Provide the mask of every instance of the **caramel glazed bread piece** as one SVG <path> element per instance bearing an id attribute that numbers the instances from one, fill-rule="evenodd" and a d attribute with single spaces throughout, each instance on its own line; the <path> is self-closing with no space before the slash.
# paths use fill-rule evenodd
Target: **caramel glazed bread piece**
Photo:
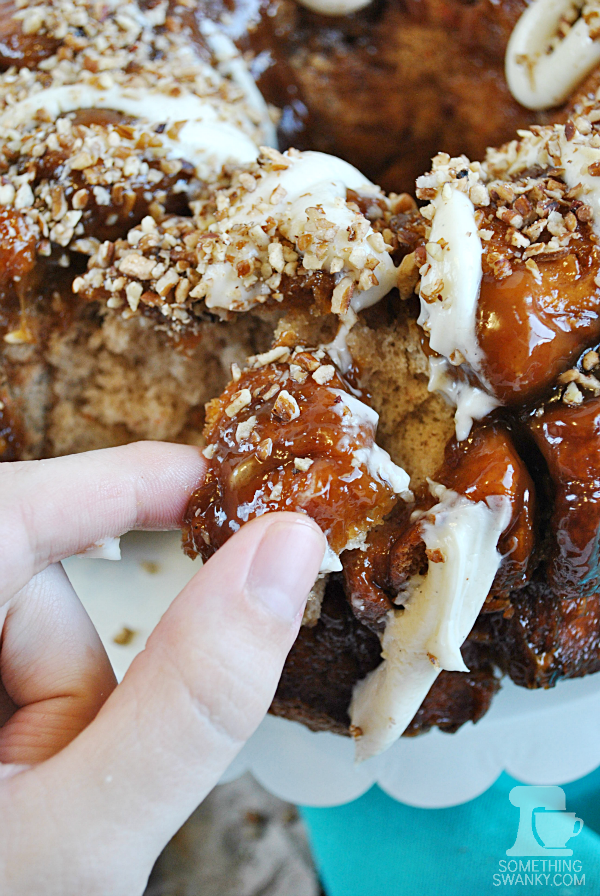
<path id="1" fill-rule="evenodd" d="M 223 399 L 208 407 L 207 432 L 213 499 L 205 509 L 200 494 L 190 504 L 188 548 L 206 553 L 254 513 L 287 506 L 315 514 L 329 537 L 328 578 L 311 598 L 307 623 L 286 667 L 273 711 L 337 730 L 348 729 L 348 704 L 360 757 L 382 750 L 404 730 L 422 730 L 436 723 L 449 731 L 484 712 L 497 685 L 492 662 L 530 686 L 596 669 L 595 562 L 581 519 L 570 516 L 576 482 L 580 504 L 594 491 L 594 469 L 574 470 L 556 448 L 556 425 L 569 446 L 583 424 L 567 417 L 594 392 L 593 355 L 578 356 L 597 339 L 594 209 L 576 194 L 548 153 L 562 137 L 595 153 L 592 117 L 522 138 L 534 156 L 519 170 L 520 145 L 506 148 L 481 166 L 442 157 L 418 188 L 430 204 L 422 217 L 405 196 L 386 196 L 349 165 L 330 156 L 256 148 L 273 137 L 268 113 L 233 48 L 208 21 L 200 32 L 166 8 L 123 7 L 94 16 L 86 5 L 57 4 L 53 7 L 26 5 L 7 26 L 16 66 L 0 76 L 0 121 L 4 126 L 1 223 L 3 230 L 3 437 L 7 456 L 37 456 L 150 436 L 200 441 L 201 402 L 219 390 L 227 360 L 238 359 Z M 513 297 L 524 332 L 546 326 L 537 352 L 509 369 L 493 348 L 505 294 Z M 528 593 L 548 608 L 549 631 L 533 638 Z M 536 511 L 531 477 L 557 499 L 551 520 Z M 259 351 L 246 372 L 238 361 L 251 350 L 266 349 L 276 326 L 275 355 Z M 453 421 L 444 397 L 456 404 L 457 442 L 443 458 Z M 330 519 L 328 492 L 352 515 Z M 565 282 L 573 301 L 556 308 L 558 283 Z M 417 330 L 415 286 L 420 293 L 424 349 Z M 300 418 L 322 422 L 303 442 Z M 585 418 L 585 439 L 596 437 L 594 409 Z M 562 555 L 564 527 L 570 532 L 574 554 Z M 564 577 L 573 591 L 553 597 Z M 578 574 L 590 594 L 582 605 Z M 378 411 L 382 448 L 374 443 Z"/>
<path id="2" fill-rule="evenodd" d="M 360 760 L 389 747 L 402 732 L 413 733 L 436 724 L 448 731 L 484 713 L 495 689 L 494 664 L 524 687 L 549 687 L 561 679 L 600 670 L 599 492 L 600 382 L 594 372 L 600 365 L 600 255 L 595 224 L 600 196 L 600 139 L 595 108 L 582 109 L 575 122 L 521 132 L 518 140 L 490 153 L 483 164 L 438 155 L 432 171 L 418 180 L 417 194 L 424 203 L 425 236 L 398 266 L 398 284 L 405 297 L 416 288 L 430 371 L 429 388 L 455 406 L 455 431 L 441 464 L 407 491 L 407 481 L 388 455 L 373 453 L 378 419 L 369 405 L 379 400 L 367 365 L 359 360 L 362 320 L 349 331 L 347 318 L 330 344 L 311 348 L 291 317 L 281 322 L 272 351 L 252 359 L 208 410 L 206 431 L 210 476 L 189 504 L 185 544 L 189 552 L 208 556 L 247 519 L 272 509 L 292 509 L 313 515 L 325 533 L 330 547 L 324 585 L 311 595 L 303 629 L 287 663 L 273 710 L 319 728 L 350 729 Z M 402 453 L 388 440 L 394 460 Z"/>

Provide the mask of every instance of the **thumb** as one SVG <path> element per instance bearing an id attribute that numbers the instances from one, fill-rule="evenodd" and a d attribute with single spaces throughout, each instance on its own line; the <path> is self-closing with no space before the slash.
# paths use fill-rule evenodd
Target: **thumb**
<path id="1" fill-rule="evenodd" d="M 0 845 L 0 869 L 4 860 L 19 880 L 16 892 L 49 892 L 48 880 L 62 881 L 58 894 L 141 894 L 153 863 L 162 848 L 213 786 L 267 711 L 288 652 L 297 633 L 306 597 L 317 575 L 326 543 L 320 529 L 304 515 L 269 514 L 246 525 L 211 558 L 172 604 L 125 677 L 93 721 L 67 748 L 44 764 L 11 779 L 11 817 L 22 819 L 10 827 L 23 833 L 23 812 L 42 818 L 48 810 L 48 794 L 60 794 L 60 803 L 52 807 L 53 825 L 42 826 L 36 839 L 36 861 L 25 855 L 27 838 L 11 844 L 11 834 Z"/>

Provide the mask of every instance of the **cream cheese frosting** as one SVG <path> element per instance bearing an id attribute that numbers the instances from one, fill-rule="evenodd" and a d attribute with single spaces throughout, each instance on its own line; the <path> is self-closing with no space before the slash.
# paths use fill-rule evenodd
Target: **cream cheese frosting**
<path id="1" fill-rule="evenodd" d="M 600 4 L 595 0 L 586 3 L 580 0 L 534 0 L 525 9 L 513 31 L 507 47 L 505 62 L 506 81 L 515 99 L 527 108 L 535 110 L 547 109 L 562 104 L 600 61 Z M 559 30 L 570 22 L 570 26 L 563 38 L 559 34 Z"/>
<path id="2" fill-rule="evenodd" d="M 114 110 L 136 118 L 154 130 L 158 124 L 164 125 L 165 131 L 159 138 L 161 143 L 169 149 L 168 158 L 183 158 L 195 165 L 199 177 L 212 177 L 227 162 L 242 164 L 257 159 L 258 148 L 241 124 L 230 121 L 224 113 L 225 105 L 220 108 L 192 93 L 180 96 L 165 96 L 148 88 L 133 89 L 115 83 L 107 88 L 84 83 L 51 87 L 38 92 L 3 111 L 0 115 L 0 127 L 13 130 L 34 121 L 38 110 L 43 110 L 46 116 L 56 119 L 68 113 L 87 108 Z M 169 138 L 168 131 L 178 124 L 176 139 Z"/>
<path id="3" fill-rule="evenodd" d="M 509 522 L 511 513 L 508 499 L 497 497 L 478 503 L 432 482 L 430 486 L 439 503 L 422 519 L 421 530 L 430 560 L 426 576 L 414 576 L 395 601 L 403 607 L 390 611 L 382 640 L 382 663 L 354 688 L 350 714 L 355 739 L 356 759 L 359 763 L 389 748 L 406 729 L 441 670 L 467 671 L 460 649 L 478 616 L 502 560 L 497 548 L 499 538 Z"/>
<path id="4" fill-rule="evenodd" d="M 364 8 L 370 4 L 373 0 L 297 0 L 301 5 L 315 12 L 329 16 L 342 16 L 350 14 Z"/>
<path id="5" fill-rule="evenodd" d="M 218 233 L 227 234 L 253 230 L 269 216 L 275 219 L 283 236 L 298 246 L 302 236 L 309 235 L 324 241 L 324 252 L 313 260 L 310 250 L 303 253 L 304 269 L 324 269 L 335 273 L 338 283 L 343 286 L 347 279 L 353 309 L 360 310 L 377 302 L 393 288 L 396 278 L 396 269 L 380 235 L 376 235 L 369 221 L 348 207 L 346 192 L 350 190 L 378 197 L 384 195 L 354 167 L 335 157 L 316 152 L 287 152 L 282 155 L 279 168 L 264 175 L 248 190 L 241 190 L 228 207 L 226 217 L 212 228 Z M 231 310 L 245 310 L 255 304 L 262 284 L 245 287 L 230 264 L 223 262 L 205 275 L 206 289 L 204 297 L 207 307 Z M 250 242 L 248 246 L 248 258 L 253 258 L 258 248 Z M 368 258 L 373 258 L 373 268 L 369 274 L 364 266 Z"/>
<path id="6" fill-rule="evenodd" d="M 355 467 L 352 477 L 361 477 L 364 469 L 376 482 L 386 484 L 397 495 L 407 501 L 412 501 L 413 497 L 410 488 L 410 478 L 406 471 L 393 462 L 388 453 L 373 441 L 369 447 L 354 450 L 353 463 Z M 357 433 L 366 428 L 371 430 L 376 435 L 379 419 L 377 412 L 352 394 L 333 388 L 329 390 L 338 400 L 334 407 L 341 417 L 344 434 L 342 438 L 351 443 L 355 441 Z M 339 557 L 328 544 L 319 575 L 343 570 Z M 365 532 L 358 541 L 354 540 L 346 544 L 340 552 L 364 547 Z"/>
<path id="7" fill-rule="evenodd" d="M 482 274 L 482 246 L 474 216 L 475 208 L 469 197 L 446 183 L 432 201 L 434 212 L 428 243 L 426 244 L 427 258 L 420 284 L 421 312 L 418 322 L 429 335 L 429 342 L 432 349 L 457 364 L 467 362 L 476 372 L 480 367 L 482 353 L 477 343 L 475 321 L 476 311 Z"/>
<path id="8" fill-rule="evenodd" d="M 455 420 L 455 429 L 457 441 L 462 441 L 468 437 L 474 421 L 483 419 L 493 410 L 501 405 L 500 401 L 478 386 L 472 384 L 463 371 L 450 364 L 444 357 L 430 357 L 429 362 L 430 374 L 428 384 L 428 391 L 440 393 L 452 406 L 456 407 Z"/>
<path id="9" fill-rule="evenodd" d="M 483 354 L 477 340 L 476 319 L 482 275 L 482 243 L 475 218 L 476 204 L 490 204 L 485 182 L 485 171 L 479 163 L 472 163 L 465 157 L 452 158 L 442 153 L 433 160 L 433 171 L 417 179 L 417 196 L 431 201 L 421 212 L 429 220 L 426 262 L 420 268 L 420 283 L 417 287 L 421 309 L 418 322 L 428 336 L 430 346 L 439 356 L 430 358 L 429 390 L 438 392 L 457 407 L 456 434 L 460 441 L 469 435 L 473 420 L 481 419 L 501 403 L 489 393 L 482 369 Z M 471 369 L 481 386 L 471 384 L 461 366 Z"/>
<path id="10" fill-rule="evenodd" d="M 121 556 L 120 537 L 109 537 L 90 546 L 75 556 L 80 556 L 86 559 L 102 559 L 112 561 L 117 561 L 121 560 Z"/>

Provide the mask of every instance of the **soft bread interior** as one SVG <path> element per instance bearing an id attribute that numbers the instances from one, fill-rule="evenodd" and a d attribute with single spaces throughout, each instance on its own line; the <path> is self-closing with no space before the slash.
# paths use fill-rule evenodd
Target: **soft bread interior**
<path id="1" fill-rule="evenodd" d="M 15 346 L 3 353 L 7 401 L 18 414 L 29 457 L 61 455 L 144 439 L 161 439 L 201 445 L 205 403 L 222 391 L 229 380 L 232 362 L 242 364 L 248 355 L 267 350 L 274 336 L 287 332 L 311 347 L 325 343 L 334 335 L 334 319 L 297 311 L 285 314 L 266 311 L 248 313 L 226 322 L 209 321 L 200 323 L 197 337 L 176 341 L 158 328 L 151 318 L 140 316 L 124 321 L 121 316 L 88 308 L 66 329 L 50 327 L 44 347 Z M 395 295 L 360 316 L 348 339 L 364 399 L 380 414 L 378 441 L 417 484 L 435 472 L 442 460 L 444 448 L 453 431 L 453 409 L 427 390 L 427 362 L 422 349 L 413 308 Z"/>

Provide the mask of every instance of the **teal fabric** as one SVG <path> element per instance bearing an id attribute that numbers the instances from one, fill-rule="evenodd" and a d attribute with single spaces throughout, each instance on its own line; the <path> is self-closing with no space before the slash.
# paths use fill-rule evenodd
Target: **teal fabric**
<path id="1" fill-rule="evenodd" d="M 525 880 L 527 858 L 513 860 L 505 854 L 515 841 L 519 820 L 519 810 L 509 802 L 509 791 L 520 782 L 503 773 L 491 788 L 475 800 L 452 808 L 437 810 L 415 808 L 396 802 L 376 786 L 353 803 L 328 809 L 303 807 L 301 812 L 307 827 L 315 859 L 327 896 L 482 896 L 512 893 L 593 896 L 600 896 L 600 768 L 580 780 L 564 785 L 567 811 L 576 813 L 585 823 L 581 833 L 566 844 L 574 850 L 572 858 L 550 866 L 540 863 L 559 860 L 545 857 L 529 869 L 549 873 L 548 877 L 530 877 L 529 883 L 521 883 L 518 876 Z M 578 872 L 579 883 L 572 882 L 573 871 Z"/>

